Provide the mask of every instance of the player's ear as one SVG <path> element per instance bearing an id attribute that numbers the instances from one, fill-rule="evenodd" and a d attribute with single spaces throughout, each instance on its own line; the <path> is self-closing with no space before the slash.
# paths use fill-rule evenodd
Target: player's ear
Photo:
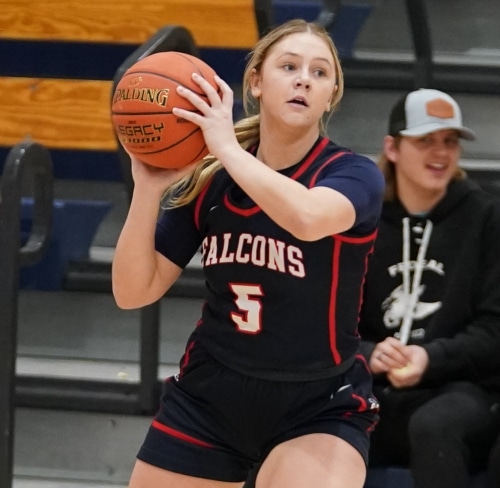
<path id="1" fill-rule="evenodd" d="M 257 99 L 260 98 L 261 94 L 261 86 L 260 88 L 261 82 L 260 75 L 255 68 L 253 68 L 249 79 L 249 83 L 252 96 Z"/>
<path id="2" fill-rule="evenodd" d="M 338 85 L 336 84 L 330 97 L 327 103 L 325 110 L 326 112 L 330 112 L 333 100 L 338 90 Z"/>

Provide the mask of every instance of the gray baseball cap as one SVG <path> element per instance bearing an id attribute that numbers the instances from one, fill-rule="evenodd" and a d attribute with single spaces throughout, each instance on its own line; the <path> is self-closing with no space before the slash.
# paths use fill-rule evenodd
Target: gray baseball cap
<path id="1" fill-rule="evenodd" d="M 456 101 L 449 95 L 441 91 L 433 89 L 418 89 L 407 94 L 398 100 L 391 112 L 389 123 L 389 134 L 393 136 L 400 134 L 406 136 L 415 137 L 446 129 L 452 129 L 457 130 L 461 137 L 468 140 L 475 140 L 476 136 L 472 130 L 463 126 L 461 109 Z"/>

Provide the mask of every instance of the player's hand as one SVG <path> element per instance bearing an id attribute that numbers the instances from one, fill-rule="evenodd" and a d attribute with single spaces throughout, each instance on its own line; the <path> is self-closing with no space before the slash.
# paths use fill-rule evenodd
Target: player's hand
<path id="1" fill-rule="evenodd" d="M 128 153 L 131 160 L 131 170 L 135 188 L 139 190 L 143 189 L 151 194 L 161 196 L 167 188 L 192 172 L 198 163 L 196 162 L 182 168 L 176 169 L 165 169 L 152 166 L 143 162 L 132 154 Z"/>
<path id="2" fill-rule="evenodd" d="M 233 105 L 234 95 L 232 90 L 228 84 L 218 76 L 214 78 L 220 90 L 220 95 L 209 82 L 199 75 L 195 73 L 193 75 L 193 81 L 197 83 L 206 95 L 208 103 L 203 99 L 192 91 L 182 86 L 177 86 L 177 93 L 187 99 L 198 111 L 198 113 L 193 111 L 176 108 L 172 109 L 174 114 L 187 120 L 199 126 L 203 132 L 205 141 L 210 153 L 221 159 L 223 159 L 218 155 L 225 154 L 227 148 L 239 147 L 234 131 L 233 116 Z"/>
<path id="3" fill-rule="evenodd" d="M 399 340 L 393 337 L 388 337 L 383 341 L 376 344 L 369 361 L 369 366 L 373 374 L 387 373 L 392 369 L 402 368 L 407 365 L 410 359 L 406 351 L 406 346 L 402 344 Z"/>
<path id="4" fill-rule="evenodd" d="M 427 352 L 423 347 L 415 345 L 405 346 L 406 353 L 409 358 L 409 362 L 402 368 L 394 368 L 387 372 L 387 377 L 393 387 L 398 388 L 412 387 L 420 383 L 429 363 L 429 358 Z"/>

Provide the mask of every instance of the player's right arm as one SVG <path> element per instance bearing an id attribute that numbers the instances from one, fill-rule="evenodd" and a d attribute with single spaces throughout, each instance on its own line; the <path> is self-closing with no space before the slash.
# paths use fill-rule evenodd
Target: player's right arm
<path id="1" fill-rule="evenodd" d="M 161 198 L 166 188 L 193 169 L 188 166 L 182 170 L 163 170 L 147 166 L 132 157 L 132 173 L 134 181 L 134 192 L 127 217 L 117 242 L 112 265 L 112 287 L 115 300 L 120 308 L 129 309 L 138 308 L 153 303 L 162 297 L 182 272 L 181 268 L 155 250 L 155 232 Z"/>

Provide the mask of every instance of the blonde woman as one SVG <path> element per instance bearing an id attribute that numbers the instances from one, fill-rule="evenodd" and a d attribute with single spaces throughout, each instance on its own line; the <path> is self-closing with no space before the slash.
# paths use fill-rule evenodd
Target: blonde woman
<path id="1" fill-rule="evenodd" d="M 179 374 L 165 381 L 160 408 L 139 451 L 130 482 L 130 488 L 240 488 L 251 468 L 263 462 L 257 480 L 258 488 L 362 487 L 365 480 L 369 435 L 377 419 L 378 402 L 371 394 L 371 378 L 366 364 L 358 352 L 357 324 L 361 289 L 379 218 L 384 178 L 371 160 L 334 145 L 323 133 L 323 116 L 335 108 L 343 95 L 343 79 L 337 52 L 327 33 L 316 25 L 296 19 L 276 28 L 259 41 L 250 57 L 244 77 L 244 89 L 248 106 L 257 112 L 232 127 L 233 92 L 225 82 L 217 78 L 221 97 L 206 81 L 193 74 L 193 79 L 208 96 L 208 103 L 184 88 L 178 91 L 198 108 L 198 114 L 175 108 L 175 114 L 200 126 L 212 155 L 201 164 L 182 170 L 156 170 L 132 158 L 135 187 L 130 211 L 117 245 L 113 266 L 113 291 L 120 308 L 141 307 L 162 297 L 200 247 L 206 282 L 206 302 L 180 362 Z M 157 222 L 160 199 L 167 208 Z"/>

